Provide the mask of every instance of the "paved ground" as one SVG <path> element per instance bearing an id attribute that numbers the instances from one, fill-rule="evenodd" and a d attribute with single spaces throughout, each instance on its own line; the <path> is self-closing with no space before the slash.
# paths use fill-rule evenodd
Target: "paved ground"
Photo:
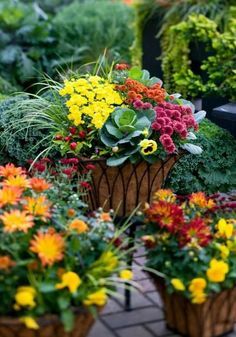
<path id="1" fill-rule="evenodd" d="M 88 337 L 178 337 L 178 336 L 166 328 L 162 308 L 161 300 L 152 283 L 147 277 L 147 275 L 140 270 L 140 266 L 144 263 L 145 258 L 140 251 L 135 257 L 134 264 L 135 278 L 142 287 L 142 292 L 134 292 L 132 295 L 132 311 L 128 312 L 124 310 L 124 299 L 120 298 L 118 299 L 113 299 L 108 303 L 101 316 L 91 331 Z M 227 336 L 229 337 L 236 337 L 236 332 Z M 121 289 L 121 294 L 124 292 Z"/>

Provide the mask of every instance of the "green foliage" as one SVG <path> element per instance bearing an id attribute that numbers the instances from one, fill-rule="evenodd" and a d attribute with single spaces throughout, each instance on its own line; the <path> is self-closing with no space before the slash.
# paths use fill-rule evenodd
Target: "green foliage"
<path id="1" fill-rule="evenodd" d="M 197 191 L 204 191 L 208 193 L 214 193 L 218 191 L 225 192 L 236 188 L 236 140 L 225 130 L 206 120 L 200 124 L 200 131 L 198 135 L 198 143 L 203 148 L 203 152 L 200 156 L 188 155 L 184 155 L 175 166 L 167 182 L 167 186 L 171 188 L 178 193 L 183 194 L 188 194 Z"/>
<path id="2" fill-rule="evenodd" d="M 108 54 L 113 58 L 121 59 L 130 62 L 130 54 L 129 49 L 132 43 L 133 39 L 132 23 L 134 18 L 134 13 L 131 8 L 121 3 L 115 3 L 105 0 L 101 0 L 98 5 L 97 1 L 93 0 L 82 3 L 75 1 L 70 5 L 61 10 L 52 22 L 59 42 L 58 51 L 59 56 L 63 52 L 64 60 L 67 64 L 79 62 L 86 63 L 96 61 L 106 48 Z"/>
<path id="3" fill-rule="evenodd" d="M 28 125 L 28 129 L 24 128 L 20 120 L 24 115 L 23 109 L 21 109 L 21 103 L 28 99 L 28 95 L 19 95 L 21 96 L 7 98 L 0 101 L 0 164 L 11 162 L 22 165 L 25 164 L 28 159 L 35 158 L 39 152 L 46 148 L 48 145 L 47 139 L 43 140 L 47 133 L 43 129 L 39 130 Z"/>
<path id="4" fill-rule="evenodd" d="M 53 43 L 54 41 L 51 35 L 51 26 L 47 16 L 43 16 L 41 12 L 38 8 L 32 5 L 26 5 L 19 1 L 10 0 L 10 1 L 3 0 L 0 5 L 0 32 L 1 38 L 0 47 L 0 72 L 3 77 L 15 85 L 18 84 L 26 86 L 36 81 L 42 77 L 42 72 L 50 73 L 52 65 L 50 55 L 53 50 Z"/>
<path id="5" fill-rule="evenodd" d="M 236 76 L 236 20 L 231 20 L 229 29 L 222 34 L 218 30 L 216 23 L 204 16 L 195 14 L 188 17 L 188 19 L 176 25 L 170 27 L 165 34 L 162 41 L 162 47 L 163 51 L 162 56 L 162 66 L 164 74 L 164 80 L 168 90 L 180 92 L 187 97 L 193 98 L 214 93 L 235 100 L 236 94 L 235 80 Z M 194 73 L 192 69 L 192 62 L 190 56 L 192 42 L 202 44 L 200 48 L 205 48 L 209 55 L 203 60 L 201 65 L 202 75 Z"/>
<path id="6" fill-rule="evenodd" d="M 0 76 L 0 93 L 5 95 L 13 93 L 17 91 L 17 88 L 11 85 L 11 83 L 10 83 L 6 80 Z"/>

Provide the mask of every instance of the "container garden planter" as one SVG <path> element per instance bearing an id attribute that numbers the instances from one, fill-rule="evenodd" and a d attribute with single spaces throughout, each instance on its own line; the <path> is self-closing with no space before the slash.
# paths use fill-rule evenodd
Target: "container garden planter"
<path id="1" fill-rule="evenodd" d="M 95 320 L 94 316 L 86 310 L 80 309 L 75 314 L 75 321 L 73 330 L 70 332 L 66 332 L 63 325 L 57 316 L 53 315 L 49 315 L 38 319 L 39 329 L 35 330 L 27 328 L 26 326 L 17 319 L 8 318 L 4 317 L 0 318 L 0 336 L 3 337 L 86 337 Z"/>
<path id="2" fill-rule="evenodd" d="M 45 172 L 48 180 L 39 175 L 35 176 L 32 172 L 28 176 L 25 170 L 12 164 L 0 167 L 0 266 L 1 288 L 0 319 L 0 337 L 86 337 L 96 315 L 105 305 L 109 296 L 116 293 L 116 286 L 117 282 L 129 283 L 132 277 L 132 272 L 126 269 L 126 259 L 121 248 L 115 245 L 115 240 L 117 236 L 111 213 L 105 212 L 100 208 L 90 216 L 85 215 L 85 206 L 81 199 L 81 189 L 74 190 L 74 186 L 68 178 L 63 175 L 61 167 L 53 167 L 53 174 L 50 178 L 50 171 Z M 58 175 L 54 174 L 58 168 Z"/>
<path id="3" fill-rule="evenodd" d="M 236 318 L 236 308 L 235 304 L 236 294 L 235 264 L 236 260 L 235 244 L 236 236 L 236 202 L 215 196 L 210 198 L 201 192 L 194 193 L 184 199 L 178 197 L 170 190 L 159 190 L 154 195 L 153 202 L 147 206 L 144 215 L 144 225 L 140 235 L 147 249 L 147 269 L 151 274 L 163 301 L 167 325 L 171 329 L 184 336 L 193 337 L 216 337 L 228 333 L 233 329 Z"/>
<path id="4" fill-rule="evenodd" d="M 228 289 L 221 292 L 221 293 L 212 295 L 203 304 L 194 304 L 182 295 L 178 293 L 169 294 L 167 291 L 164 280 L 152 275 L 152 277 L 157 289 L 161 296 L 164 306 L 166 324 L 168 328 L 184 336 L 195 337 L 215 337 L 225 335 L 233 331 L 236 319 L 236 288 Z"/>

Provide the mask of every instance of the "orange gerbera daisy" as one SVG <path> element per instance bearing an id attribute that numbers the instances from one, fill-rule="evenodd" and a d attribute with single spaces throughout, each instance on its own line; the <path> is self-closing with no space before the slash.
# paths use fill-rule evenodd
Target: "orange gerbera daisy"
<path id="1" fill-rule="evenodd" d="M 0 220 L 2 220 L 4 227 L 4 231 L 7 232 L 12 233 L 10 232 L 20 231 L 27 232 L 29 228 L 33 227 L 34 224 L 32 216 L 27 214 L 27 212 L 18 210 L 12 210 L 8 212 L 4 212 L 0 217 Z"/>
<path id="2" fill-rule="evenodd" d="M 15 266 L 15 262 L 10 258 L 12 257 L 10 257 L 6 255 L 7 256 L 0 256 L 0 270 L 7 270 L 13 266 Z"/>
<path id="3" fill-rule="evenodd" d="M 7 186 L 0 189 L 0 207 L 2 207 L 8 204 L 9 205 L 13 205 L 19 202 L 20 198 L 22 194 L 22 189 L 15 187 L 9 187 Z"/>
<path id="4" fill-rule="evenodd" d="M 34 238 L 31 242 L 30 250 L 33 252 L 37 254 L 41 261 L 43 266 L 52 266 L 54 263 L 62 260 L 64 256 L 65 243 L 64 240 L 61 235 L 57 233 L 54 231 L 48 230 L 48 231 L 44 233 L 42 232 L 38 232 L 38 234 L 34 236 Z"/>
<path id="5" fill-rule="evenodd" d="M 209 209 L 214 207 L 215 205 L 215 203 L 213 199 L 211 199 L 207 198 L 204 192 L 198 192 L 196 193 L 192 193 L 189 198 L 189 202 L 190 206 L 195 207 L 205 208 Z"/>
<path id="6" fill-rule="evenodd" d="M 174 193 L 173 193 L 171 189 L 159 189 L 154 195 L 154 200 L 158 200 L 157 201 L 161 200 L 170 202 L 174 203 L 176 201 L 176 197 Z"/>
<path id="7" fill-rule="evenodd" d="M 25 172 L 24 171 L 21 167 L 15 167 L 14 164 L 8 164 L 4 166 L 0 166 L 0 176 L 7 178 L 11 176 L 14 176 L 21 175 Z"/>
<path id="8" fill-rule="evenodd" d="M 51 204 L 44 195 L 42 195 L 36 198 L 30 197 L 25 198 L 26 202 L 26 205 L 24 205 L 24 209 L 30 214 L 36 216 L 41 217 L 43 221 L 46 221 L 50 216 L 50 208 Z"/>
<path id="9" fill-rule="evenodd" d="M 40 193 L 45 191 L 51 187 L 52 185 L 48 183 L 45 179 L 41 178 L 40 178 L 35 177 L 30 179 L 30 184 L 32 188 L 35 192 Z"/>
<path id="10" fill-rule="evenodd" d="M 15 187 L 16 187 L 20 188 L 25 189 L 29 187 L 30 187 L 30 183 L 26 175 L 19 175 L 17 176 L 11 176 L 6 179 L 3 183 L 4 186 Z"/>
<path id="11" fill-rule="evenodd" d="M 69 229 L 74 230 L 79 234 L 83 233 L 88 231 L 88 225 L 82 220 L 78 219 L 74 219 L 69 225 Z"/>

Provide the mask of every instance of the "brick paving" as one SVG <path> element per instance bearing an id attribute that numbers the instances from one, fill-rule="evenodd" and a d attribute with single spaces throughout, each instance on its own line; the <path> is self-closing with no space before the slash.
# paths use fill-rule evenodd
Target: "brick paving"
<path id="1" fill-rule="evenodd" d="M 132 292 L 132 311 L 125 311 L 124 306 L 124 298 L 115 298 L 110 300 L 96 323 L 90 332 L 89 337 L 179 337 L 179 335 L 175 334 L 166 328 L 161 300 L 152 283 L 144 272 L 140 270 L 140 266 L 144 263 L 145 258 L 140 251 L 135 255 L 133 267 L 135 280 L 142 286 L 142 291 L 136 291 Z M 227 337 L 236 337 L 236 332 L 227 335 Z M 123 289 L 119 290 L 120 294 L 124 293 Z"/>

